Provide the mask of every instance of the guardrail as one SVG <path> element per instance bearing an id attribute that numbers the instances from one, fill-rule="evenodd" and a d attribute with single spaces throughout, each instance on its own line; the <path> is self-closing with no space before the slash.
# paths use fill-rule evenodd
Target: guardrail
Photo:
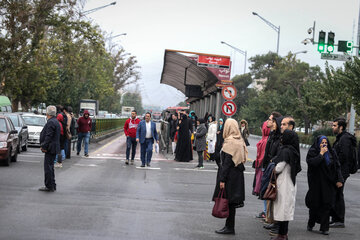
<path id="1" fill-rule="evenodd" d="M 96 138 L 102 136 L 118 131 L 122 129 L 127 119 L 111 118 L 94 118 L 96 119 L 92 119 L 92 127 L 91 136 L 92 138 Z"/>

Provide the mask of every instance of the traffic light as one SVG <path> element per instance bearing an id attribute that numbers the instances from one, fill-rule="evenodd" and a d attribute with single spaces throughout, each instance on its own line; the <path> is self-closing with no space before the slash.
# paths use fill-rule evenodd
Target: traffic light
<path id="1" fill-rule="evenodd" d="M 320 53 L 324 52 L 325 48 L 325 39 L 326 33 L 324 31 L 320 31 L 319 34 L 318 46 L 318 50 Z"/>
<path id="2" fill-rule="evenodd" d="M 327 48 L 327 52 L 331 53 L 332 52 L 334 51 L 334 43 L 335 33 L 331 32 L 329 32 L 328 35 Z"/>
<path id="3" fill-rule="evenodd" d="M 351 41 L 338 41 L 338 50 L 339 52 L 343 52 L 352 53 L 353 46 L 353 42 Z"/>

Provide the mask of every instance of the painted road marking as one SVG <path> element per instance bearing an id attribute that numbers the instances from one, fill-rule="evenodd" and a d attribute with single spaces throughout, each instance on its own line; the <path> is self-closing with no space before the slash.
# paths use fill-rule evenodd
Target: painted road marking
<path id="1" fill-rule="evenodd" d="M 75 166 L 88 167 L 96 167 L 99 165 L 93 164 L 72 164 Z"/>
<path id="2" fill-rule="evenodd" d="M 161 168 L 147 167 L 136 167 L 137 169 L 141 169 L 148 170 L 146 169 L 153 170 L 160 170 Z"/>
<path id="3" fill-rule="evenodd" d="M 40 161 L 26 160 L 17 160 L 17 162 L 21 162 L 32 163 L 40 163 Z"/>
<path id="4" fill-rule="evenodd" d="M 118 138 L 115 138 L 111 141 L 106 144 L 95 151 L 90 154 L 95 154 L 101 150 L 102 150 L 107 147 L 114 142 L 119 140 L 119 136 Z"/>

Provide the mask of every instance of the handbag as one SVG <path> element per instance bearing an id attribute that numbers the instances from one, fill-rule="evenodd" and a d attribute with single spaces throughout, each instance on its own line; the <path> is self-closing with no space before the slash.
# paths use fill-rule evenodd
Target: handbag
<path id="1" fill-rule="evenodd" d="M 265 200 L 270 200 L 274 201 L 276 199 L 277 193 L 276 178 L 275 169 L 272 170 L 274 171 L 272 171 L 269 183 L 265 192 L 262 199 Z"/>
<path id="2" fill-rule="evenodd" d="M 225 198 L 224 194 L 225 188 L 221 189 L 220 190 L 217 198 L 214 198 L 215 203 L 213 208 L 212 211 L 212 215 L 217 218 L 227 218 L 229 215 L 229 204 L 228 199 Z"/>

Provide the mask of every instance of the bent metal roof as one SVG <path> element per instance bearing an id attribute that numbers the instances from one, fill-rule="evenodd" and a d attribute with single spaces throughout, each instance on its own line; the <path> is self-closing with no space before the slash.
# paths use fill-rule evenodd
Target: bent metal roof
<path id="1" fill-rule="evenodd" d="M 194 60 L 194 57 L 190 57 L 183 54 L 202 55 L 217 57 L 225 57 L 229 58 L 228 56 L 224 56 L 191 52 L 165 49 L 164 64 L 162 73 L 160 83 L 166 84 L 175 88 L 185 94 L 185 85 L 196 85 L 202 87 L 203 95 L 204 96 L 216 91 L 217 89 L 215 85 L 219 80 L 210 70 L 205 67 L 201 67 L 197 66 L 197 61 Z M 186 71 L 186 77 L 184 76 Z"/>

